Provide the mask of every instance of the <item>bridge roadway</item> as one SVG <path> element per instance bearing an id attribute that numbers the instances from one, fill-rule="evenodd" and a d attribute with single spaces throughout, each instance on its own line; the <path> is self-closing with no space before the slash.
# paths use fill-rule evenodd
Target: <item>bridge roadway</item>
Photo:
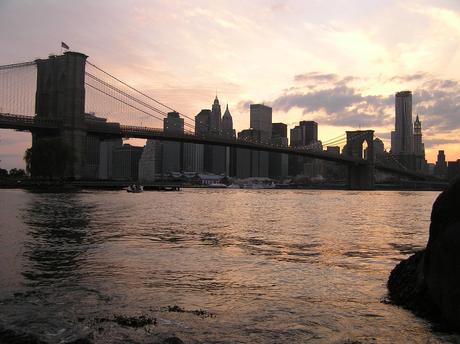
<path id="1" fill-rule="evenodd" d="M 335 162 L 347 165 L 358 166 L 368 165 L 370 163 L 366 160 L 343 155 L 336 155 L 321 151 L 308 150 L 299 148 L 286 147 L 270 144 L 257 143 L 240 139 L 227 138 L 222 136 L 201 136 L 190 133 L 179 134 L 175 133 L 166 133 L 161 129 L 136 126 L 123 125 L 113 122 L 106 122 L 87 120 L 85 122 L 87 132 L 96 135 L 108 137 L 116 137 L 148 139 L 183 142 L 199 144 L 209 144 L 223 146 L 227 146 L 244 149 L 250 149 L 278 153 L 282 153 Z M 59 130 L 60 124 L 58 120 L 46 119 L 39 119 L 34 116 L 28 116 L 5 113 L 0 113 L 0 128 L 5 129 L 13 129 L 21 131 L 46 130 Z M 379 170 L 417 179 L 428 180 L 433 179 L 433 176 L 422 173 L 387 166 L 376 161 L 375 168 Z"/>

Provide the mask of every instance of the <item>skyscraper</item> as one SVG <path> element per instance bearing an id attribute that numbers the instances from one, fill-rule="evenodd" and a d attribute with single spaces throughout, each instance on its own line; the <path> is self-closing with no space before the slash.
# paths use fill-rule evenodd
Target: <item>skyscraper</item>
<path id="1" fill-rule="evenodd" d="M 421 120 L 420 122 L 419 117 L 417 114 L 414 124 L 414 154 L 418 156 L 423 156 L 424 159 L 425 155 L 425 151 L 424 146 L 422 139 L 422 131 Z"/>
<path id="2" fill-rule="evenodd" d="M 304 136 L 305 144 L 308 145 L 315 143 L 318 141 L 318 126 L 317 122 L 313 121 L 300 121 L 299 124 L 300 126 L 305 128 L 304 131 Z"/>
<path id="3" fill-rule="evenodd" d="M 250 104 L 250 126 L 252 129 L 260 131 L 262 133 L 261 142 L 267 143 L 270 142 L 272 135 L 272 108 L 261 104 Z"/>
<path id="4" fill-rule="evenodd" d="M 298 126 L 294 127 L 291 131 L 291 146 L 296 147 L 306 146 L 318 143 L 318 126 L 317 122 L 313 121 L 301 121 Z"/>
<path id="5" fill-rule="evenodd" d="M 211 111 L 212 110 L 206 109 L 202 109 L 195 117 L 195 134 L 198 135 L 207 135 L 210 129 Z"/>
<path id="6" fill-rule="evenodd" d="M 221 129 L 222 135 L 227 137 L 231 137 L 233 138 L 236 136 L 235 131 L 233 128 L 233 122 L 232 117 L 227 104 L 226 109 L 222 118 Z"/>
<path id="7" fill-rule="evenodd" d="M 285 138 L 287 138 L 287 125 L 283 123 L 273 123 L 272 126 L 272 139 Z"/>
<path id="8" fill-rule="evenodd" d="M 398 155 L 410 155 L 414 154 L 414 140 L 413 133 L 412 110 L 412 95 L 411 91 L 402 91 L 396 93 L 395 100 L 395 131 L 393 141 L 392 153 Z"/>
<path id="9" fill-rule="evenodd" d="M 182 157 L 183 143 L 179 142 L 169 141 L 162 141 L 162 151 L 161 149 L 162 158 L 161 171 L 159 171 L 161 174 L 173 172 L 178 172 L 182 170 Z M 180 117 L 179 113 L 175 112 L 169 112 L 164 120 L 163 126 L 164 132 L 171 133 L 184 134 L 184 119 Z"/>
<path id="10" fill-rule="evenodd" d="M 210 128 L 209 130 L 211 134 L 215 135 L 219 135 L 221 130 L 221 109 L 219 101 L 217 96 L 217 94 L 213 103 L 211 112 L 210 121 Z"/>
<path id="11" fill-rule="evenodd" d="M 198 135 L 211 136 L 216 135 L 220 135 L 221 115 L 220 105 L 217 96 L 216 97 L 213 104 L 213 110 L 205 109 L 201 110 L 200 113 L 195 116 L 195 133 Z M 203 168 L 205 172 L 217 174 L 227 174 L 227 161 L 228 151 L 227 147 L 211 145 L 204 145 L 203 149 L 197 147 L 197 152 L 203 152 Z"/>

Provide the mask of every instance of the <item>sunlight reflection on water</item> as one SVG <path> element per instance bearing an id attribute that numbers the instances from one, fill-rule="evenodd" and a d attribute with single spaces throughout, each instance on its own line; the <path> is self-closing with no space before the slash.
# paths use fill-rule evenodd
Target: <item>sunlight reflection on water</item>
<path id="1" fill-rule="evenodd" d="M 16 190 L 0 190 L 1 246 L 0 265 L 5 278 L 0 279 L 0 327 L 28 329 L 50 343 L 64 342 L 92 332 L 95 342 L 151 342 L 151 337 L 174 333 L 188 343 L 201 342 L 237 343 L 258 342 L 268 343 L 293 342 L 331 343 L 351 339 L 374 343 L 412 342 L 419 343 L 453 342 L 459 338 L 433 332 L 429 324 L 406 311 L 380 302 L 386 295 L 386 282 L 389 272 L 399 260 L 424 246 L 427 238 L 431 206 L 438 193 L 432 192 L 368 192 L 289 190 L 221 190 L 187 189 L 180 192 L 145 192 L 141 194 L 129 194 L 125 192 L 85 192 L 73 194 L 37 194 Z M 157 318 L 158 324 L 144 331 L 98 323 L 95 319 L 107 318 L 115 314 L 138 315 L 144 314 Z M 164 310 L 173 305 L 189 310 L 204 309 L 213 317 L 199 317 L 192 313 L 172 313 Z"/>

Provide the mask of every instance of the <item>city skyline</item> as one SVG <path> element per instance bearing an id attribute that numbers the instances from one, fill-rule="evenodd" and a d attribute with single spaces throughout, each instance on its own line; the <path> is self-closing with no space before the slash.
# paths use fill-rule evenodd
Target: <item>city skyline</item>
<path id="1" fill-rule="evenodd" d="M 438 149 L 445 150 L 448 161 L 460 158 L 458 98 L 460 72 L 457 66 L 458 48 L 446 37 L 460 37 L 459 5 L 451 1 L 408 1 L 404 5 L 393 2 L 383 4 L 336 1 L 334 9 L 319 3 L 304 4 L 293 1 L 259 1 L 236 8 L 228 3 L 135 2 L 130 5 L 119 3 L 109 8 L 107 3 L 92 4 L 88 2 L 75 9 L 68 3 L 53 4 L 49 2 L 20 4 L 7 1 L 0 5 L 1 28 L 5 44 L 15 48 L 4 52 L 0 58 L 2 64 L 46 56 L 50 52 L 59 53 L 60 40 L 64 40 L 74 50 L 86 52 L 96 62 L 100 61 L 117 75 L 170 104 L 181 112 L 194 116 L 218 90 L 222 104 L 229 104 L 235 128 L 239 131 L 248 127 L 249 103 L 264 103 L 273 108 L 273 122 L 285 122 L 291 130 L 301 120 L 313 120 L 319 123 L 319 138 L 324 140 L 338 135 L 349 129 L 373 128 L 388 148 L 394 124 L 394 92 L 408 89 L 413 91 L 413 116 L 419 114 L 423 127 L 427 161 L 435 162 Z M 21 160 L 23 150 L 31 145 L 29 135 L 1 131 L 1 164 Z M 103 20 L 97 21 L 94 16 L 101 9 L 107 10 L 119 27 L 112 24 L 109 36 Z M 394 28 L 387 28 L 391 15 L 408 19 L 405 23 L 398 22 Z M 18 29 L 19 18 L 30 19 Z M 54 19 L 36 23 L 35 17 Z M 406 35 L 396 35 L 395 31 L 403 29 Z M 155 9 L 160 9 L 165 18 L 160 18 Z"/>

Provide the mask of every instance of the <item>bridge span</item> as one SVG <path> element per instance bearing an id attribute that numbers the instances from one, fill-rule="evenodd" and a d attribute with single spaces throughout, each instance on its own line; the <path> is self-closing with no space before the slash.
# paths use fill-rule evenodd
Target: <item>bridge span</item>
<path id="1" fill-rule="evenodd" d="M 104 120 L 95 120 L 85 113 L 85 86 L 89 86 L 93 89 L 99 89 L 85 81 L 85 74 L 93 81 L 98 81 L 108 88 L 108 92 L 100 90 L 103 94 L 150 116 L 165 115 L 162 111 L 151 105 L 138 101 L 144 108 L 137 108 L 114 96 L 111 92 L 117 92 L 132 100 L 131 96 L 89 73 L 85 72 L 86 65 L 95 66 L 86 61 L 87 55 L 75 52 L 67 52 L 62 55 L 27 63 L 5 66 L 0 66 L 0 70 L 36 66 L 35 116 L 22 114 L 0 113 L 0 128 L 30 131 L 33 136 L 33 142 L 41 137 L 58 136 L 72 148 L 76 160 L 67 168 L 65 177 L 77 179 L 84 178 L 83 167 L 86 159 L 85 145 L 87 134 L 104 138 L 113 138 L 117 137 L 161 140 L 223 146 L 276 153 L 281 153 L 334 162 L 348 166 L 350 189 L 372 189 L 374 184 L 374 170 L 376 169 L 412 178 L 425 180 L 433 177 L 421 173 L 392 167 L 375 161 L 373 151 L 373 130 L 361 130 L 347 132 L 347 148 L 345 154 L 339 155 L 311 149 L 290 147 L 250 141 L 217 135 L 201 135 L 189 132 L 179 133 L 166 132 L 161 129 L 145 126 L 132 125 Z M 368 147 L 368 159 L 362 159 L 362 148 L 365 141 Z M 169 109 L 166 105 L 154 100 Z"/>

